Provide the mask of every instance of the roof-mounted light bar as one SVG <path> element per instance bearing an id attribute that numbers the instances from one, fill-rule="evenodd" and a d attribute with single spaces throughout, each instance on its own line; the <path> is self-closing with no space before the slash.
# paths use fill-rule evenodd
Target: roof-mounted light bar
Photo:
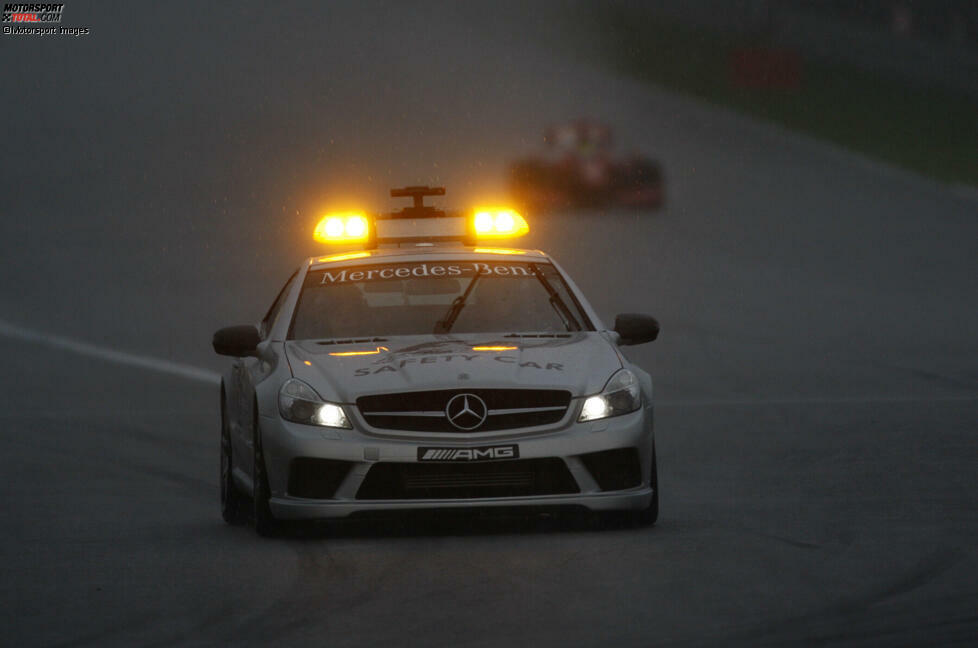
<path id="1" fill-rule="evenodd" d="M 527 221 L 515 210 L 503 207 L 481 208 L 469 213 L 449 213 L 424 204 L 425 196 L 440 196 L 445 194 L 445 187 L 410 186 L 390 190 L 391 197 L 409 197 L 413 199 L 413 205 L 391 213 L 369 217 L 359 212 L 351 212 L 328 214 L 317 223 L 314 235 L 316 241 L 331 244 L 361 244 L 368 249 L 384 244 L 459 242 L 465 245 L 477 245 L 482 241 L 516 238 L 529 232 Z"/>

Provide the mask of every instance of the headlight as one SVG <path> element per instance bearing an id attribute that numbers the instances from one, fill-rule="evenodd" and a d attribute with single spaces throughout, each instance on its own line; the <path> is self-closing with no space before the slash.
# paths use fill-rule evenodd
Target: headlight
<path id="1" fill-rule="evenodd" d="M 612 375 L 601 394 L 588 397 L 584 402 L 578 422 L 584 422 L 626 414 L 638 410 L 642 402 L 640 388 L 637 379 L 633 373 L 625 368 Z"/>
<path id="2" fill-rule="evenodd" d="M 324 402 L 310 386 L 300 380 L 293 378 L 286 381 L 281 388 L 279 396 L 279 406 L 280 414 L 287 420 L 299 423 L 329 427 L 351 429 L 352 427 L 340 405 Z"/>

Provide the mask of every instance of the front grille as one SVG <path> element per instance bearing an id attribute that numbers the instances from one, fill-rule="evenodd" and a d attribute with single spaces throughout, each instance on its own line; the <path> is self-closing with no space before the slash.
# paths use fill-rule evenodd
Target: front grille
<path id="1" fill-rule="evenodd" d="M 623 448 L 580 455 L 581 459 L 587 469 L 603 491 L 618 490 L 635 487 L 641 484 L 642 474 L 637 448 Z"/>
<path id="2" fill-rule="evenodd" d="M 506 461 L 471 463 L 377 463 L 372 466 L 357 493 L 357 499 L 369 500 L 388 499 L 468 499 L 495 497 L 511 497 L 578 493 L 579 488 L 563 461 L 557 457 Z"/>
<path id="3" fill-rule="evenodd" d="M 571 399 L 570 392 L 563 390 L 509 389 L 478 389 L 464 390 L 454 389 L 366 396 L 356 399 L 357 407 L 368 423 L 375 428 L 412 431 L 456 433 L 492 431 L 552 424 L 558 422 L 563 418 Z M 479 397 L 485 404 L 488 411 L 485 421 L 476 428 L 469 430 L 459 429 L 448 420 L 445 410 L 449 400 L 458 394 L 470 394 Z"/>
<path id="4" fill-rule="evenodd" d="M 294 458 L 290 463 L 287 491 L 290 496 L 317 499 L 328 499 L 333 497 L 337 488 L 346 476 L 353 464 L 345 461 L 305 457 Z"/>

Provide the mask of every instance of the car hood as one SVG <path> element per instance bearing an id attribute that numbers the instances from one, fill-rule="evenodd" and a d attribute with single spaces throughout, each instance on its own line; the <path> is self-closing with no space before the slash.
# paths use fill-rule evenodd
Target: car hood
<path id="1" fill-rule="evenodd" d="M 392 337 L 357 343 L 336 343 L 328 341 L 287 341 L 285 350 L 294 376 L 310 384 L 324 399 L 351 404 L 360 396 L 384 393 L 461 388 L 527 388 L 568 389 L 575 397 L 599 392 L 612 374 L 623 365 L 616 347 L 600 332 L 581 332 L 548 337 L 490 337 L 485 335 L 419 336 Z"/>

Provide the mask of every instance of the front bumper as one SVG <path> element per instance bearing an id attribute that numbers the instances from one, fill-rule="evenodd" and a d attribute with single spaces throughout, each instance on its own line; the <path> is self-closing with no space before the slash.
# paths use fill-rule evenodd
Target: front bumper
<path id="1" fill-rule="evenodd" d="M 261 417 L 262 443 L 271 493 L 270 508 L 279 519 L 305 519 L 345 517 L 359 512 L 433 509 L 540 507 L 578 506 L 596 511 L 641 509 L 648 506 L 653 494 L 650 484 L 652 445 L 652 410 L 648 407 L 627 415 L 581 424 L 575 423 L 573 415 L 554 428 L 530 431 L 510 430 L 489 435 L 445 435 L 418 433 L 390 435 L 349 430 L 339 430 L 296 424 L 274 417 Z M 558 494 L 536 494 L 524 496 L 434 497 L 383 499 L 358 499 L 358 494 L 371 468 L 377 464 L 418 464 L 418 447 L 471 448 L 518 444 L 520 460 L 557 459 L 563 462 L 576 485 L 577 492 Z M 327 459 L 350 462 L 349 469 L 329 499 L 298 498 L 288 492 L 290 464 L 297 458 Z M 640 484 L 619 490 L 602 489 L 581 455 L 633 447 L 637 453 L 641 474 Z M 463 469 L 466 462 L 451 462 Z"/>

